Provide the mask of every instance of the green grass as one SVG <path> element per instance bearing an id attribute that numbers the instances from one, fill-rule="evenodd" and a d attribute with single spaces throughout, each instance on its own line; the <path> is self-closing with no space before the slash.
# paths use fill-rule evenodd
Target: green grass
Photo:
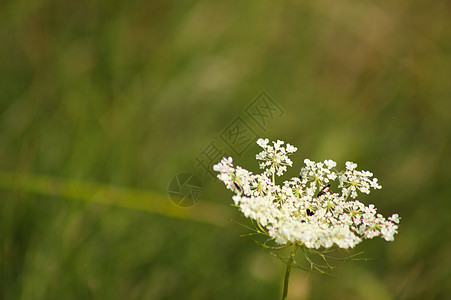
<path id="1" fill-rule="evenodd" d="M 172 1 L 87 2 L 66 3 L 50 0 L 37 2 L 7 1 L 0 5 L 0 238 L 0 299 L 280 299 L 284 267 L 249 240 L 238 236 L 246 231 L 225 219 L 240 217 L 231 206 L 231 194 L 197 167 L 195 158 L 212 141 L 231 154 L 218 135 L 239 115 L 261 136 L 284 140 L 298 147 L 289 176 L 296 176 L 305 157 L 314 160 L 334 159 L 341 165 L 348 159 L 357 162 L 361 168 L 373 171 L 384 188 L 361 202 L 374 203 L 385 216 L 398 213 L 402 218 L 398 236 L 393 243 L 375 240 L 364 243 L 354 251 L 363 251 L 374 260 L 340 265 L 339 280 L 293 270 L 290 299 L 450 299 L 450 183 L 451 87 L 450 25 L 447 2 L 327 1 L 244 2 Z M 204 193 L 199 205 L 182 210 L 172 204 L 166 194 L 171 177 L 183 172 L 195 173 L 202 181 Z M 284 109 L 284 114 L 268 122 L 266 131 L 256 126 L 243 110 L 263 89 Z M 234 159 L 240 165 L 256 172 L 255 145 Z"/>

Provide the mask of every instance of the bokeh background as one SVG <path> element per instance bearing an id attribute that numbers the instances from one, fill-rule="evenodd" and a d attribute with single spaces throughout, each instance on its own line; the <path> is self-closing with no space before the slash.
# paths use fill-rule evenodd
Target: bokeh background
<path id="1" fill-rule="evenodd" d="M 257 172 L 255 144 L 238 157 L 220 141 L 220 134 L 238 116 L 245 118 L 244 109 L 264 90 L 285 112 L 269 121 L 266 130 L 256 129 L 257 134 L 272 139 L 282 139 L 299 147 L 288 175 L 296 177 L 305 157 L 315 160 L 334 159 L 342 166 L 347 159 L 358 162 L 360 168 L 372 171 L 384 187 L 361 201 L 375 204 L 386 217 L 397 212 L 402 218 L 398 236 L 392 244 L 379 239 L 364 242 L 350 253 L 362 251 L 373 261 L 338 264 L 339 279 L 295 270 L 291 278 L 290 299 L 451 299 L 450 197 L 451 69 L 450 5 L 449 1 L 368 1 L 364 0 L 314 1 L 119 1 L 4 1 L 0 5 L 0 299 L 280 299 L 284 266 L 247 238 L 239 237 L 248 231 L 225 219 L 241 217 L 231 206 L 231 194 L 200 167 L 196 160 L 211 141 L 234 156 L 237 164 Z M 203 184 L 203 197 L 195 207 L 180 209 L 171 203 L 166 190 L 172 177 L 183 172 L 195 173 Z"/>

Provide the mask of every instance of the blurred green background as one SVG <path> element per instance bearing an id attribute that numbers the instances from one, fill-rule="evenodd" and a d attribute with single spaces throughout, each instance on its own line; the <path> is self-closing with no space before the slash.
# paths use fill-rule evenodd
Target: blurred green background
<path id="1" fill-rule="evenodd" d="M 384 187 L 361 201 L 375 204 L 386 217 L 397 212 L 402 218 L 398 236 L 392 244 L 379 239 L 364 242 L 353 251 L 364 251 L 374 261 L 339 264 L 339 279 L 293 271 L 289 299 L 451 299 L 450 197 L 451 71 L 450 4 L 446 1 L 258 1 L 59 1 L 2 1 L 0 7 L 0 299 L 280 299 L 284 266 L 248 239 L 238 237 L 247 230 L 225 220 L 241 215 L 230 207 L 232 194 L 202 170 L 195 160 L 210 142 L 219 141 L 219 135 L 264 89 L 285 112 L 271 121 L 258 135 L 287 141 L 299 148 L 289 175 L 296 177 L 305 157 L 315 160 L 334 159 L 342 166 L 347 159 L 357 162 L 360 168 L 373 171 Z M 198 175 L 204 187 L 202 200 L 195 207 L 180 209 L 170 203 L 166 190 L 172 177 L 185 171 Z M 232 153 L 237 164 L 257 172 L 256 144 L 239 156 Z"/>

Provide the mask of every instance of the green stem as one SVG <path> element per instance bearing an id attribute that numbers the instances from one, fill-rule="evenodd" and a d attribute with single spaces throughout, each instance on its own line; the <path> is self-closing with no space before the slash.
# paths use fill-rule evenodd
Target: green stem
<path id="1" fill-rule="evenodd" d="M 291 253 L 290 259 L 289 260 L 287 264 L 286 273 L 285 271 L 284 286 L 283 291 L 282 300 L 286 300 L 287 298 L 289 283 L 289 279 L 291 271 L 292 265 L 293 267 L 295 257 L 299 246 L 296 244 L 295 244 Z"/>

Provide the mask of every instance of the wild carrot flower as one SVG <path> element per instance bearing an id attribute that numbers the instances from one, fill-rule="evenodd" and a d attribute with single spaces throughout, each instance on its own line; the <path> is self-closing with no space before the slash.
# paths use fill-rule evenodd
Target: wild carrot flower
<path id="1" fill-rule="evenodd" d="M 305 159 L 299 176 L 285 181 L 280 185 L 276 185 L 276 176 L 282 176 L 293 163 L 289 156 L 297 151 L 296 147 L 279 140 L 270 144 L 268 139 L 260 139 L 256 142 L 263 150 L 256 155 L 260 168 L 264 170 L 261 174 L 255 174 L 243 168 L 233 165 L 232 157 L 224 158 L 212 168 L 219 173 L 218 177 L 234 194 L 232 198 L 234 203 L 246 217 L 252 220 L 256 226 L 254 234 L 261 234 L 267 237 L 267 241 L 258 244 L 270 251 L 293 247 L 289 257 L 283 257 L 271 252 L 287 264 L 282 299 L 286 299 L 291 268 L 296 267 L 309 271 L 316 271 L 322 273 L 333 269 L 326 260 L 330 258 L 346 261 L 353 260 L 354 254 L 343 259 L 329 256 L 330 248 L 335 247 L 344 249 L 352 248 L 365 239 L 370 239 L 379 236 L 387 241 L 393 241 L 398 228 L 399 218 L 397 213 L 387 218 L 378 213 L 376 207 L 372 204 L 366 205 L 356 199 L 360 193 L 368 194 L 373 190 L 382 188 L 371 172 L 357 169 L 357 164 L 349 161 L 345 163 L 345 168 L 341 171 L 336 170 L 337 163 L 332 160 L 317 162 Z M 306 259 L 310 265 L 310 269 L 296 263 L 295 259 L 298 248 L 302 248 Z M 319 255 L 327 265 L 318 264 L 309 258 L 308 253 Z M 269 246 L 268 242 L 273 241 L 277 246 Z"/>
<path id="2" fill-rule="evenodd" d="M 377 180 L 370 171 L 357 171 L 357 164 L 349 161 L 345 163 L 345 169 L 341 171 L 335 171 L 336 162 L 329 160 L 322 162 L 315 162 L 308 159 L 304 160 L 305 165 L 301 170 L 301 175 L 286 181 L 281 185 L 276 185 L 275 176 L 280 176 L 293 164 L 289 156 L 296 151 L 296 147 L 279 140 L 270 144 L 268 139 L 258 139 L 257 144 L 264 149 L 256 155 L 256 159 L 260 161 L 260 168 L 265 170 L 262 174 L 255 174 L 240 167 L 234 167 L 232 157 L 224 158 L 212 168 L 219 173 L 218 178 L 235 194 L 232 198 L 235 204 L 247 218 L 254 220 L 266 229 L 269 236 L 279 245 L 296 244 L 309 248 L 329 248 L 335 245 L 341 248 L 352 248 L 364 239 L 369 239 L 379 236 L 388 241 L 393 241 L 398 228 L 399 217 L 396 213 L 387 219 L 377 212 L 376 207 L 371 204 L 366 206 L 356 199 L 359 193 L 369 194 L 371 190 L 382 189 Z M 337 182 L 338 192 L 333 192 L 330 187 L 333 182 Z"/>

